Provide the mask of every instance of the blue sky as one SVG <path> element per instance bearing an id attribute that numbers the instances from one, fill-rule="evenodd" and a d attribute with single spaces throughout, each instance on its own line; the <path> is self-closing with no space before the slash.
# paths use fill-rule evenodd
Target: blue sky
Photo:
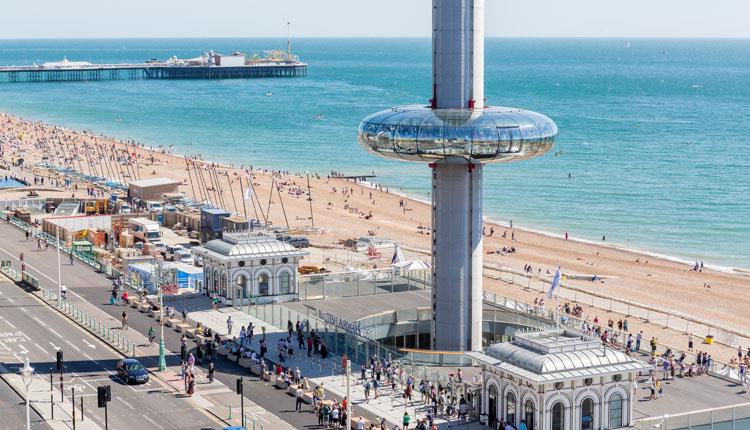
<path id="1" fill-rule="evenodd" d="M 277 37 L 286 34 L 285 22 L 292 21 L 294 35 L 301 37 L 424 37 L 430 36 L 430 18 L 431 0 L 185 0 L 41 0 L 11 1 L 4 1 L 0 13 L 0 39 L 25 38 L 168 37 Z M 486 0 L 488 37 L 750 37 L 750 1 L 743 0 Z"/>

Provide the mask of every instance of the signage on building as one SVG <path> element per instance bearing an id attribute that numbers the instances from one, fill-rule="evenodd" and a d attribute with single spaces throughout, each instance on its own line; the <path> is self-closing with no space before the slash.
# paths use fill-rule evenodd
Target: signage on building
<path id="1" fill-rule="evenodd" d="M 370 329 L 364 328 L 361 327 L 361 323 L 357 321 L 352 322 L 338 317 L 328 312 L 323 312 L 322 310 L 318 310 L 318 317 L 327 323 L 333 325 L 353 334 L 370 339 L 372 338 L 372 333 Z"/>

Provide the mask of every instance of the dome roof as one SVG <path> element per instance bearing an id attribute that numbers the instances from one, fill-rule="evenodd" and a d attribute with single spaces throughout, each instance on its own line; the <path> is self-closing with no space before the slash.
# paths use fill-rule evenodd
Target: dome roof
<path id="1" fill-rule="evenodd" d="M 554 144 L 558 131 L 554 122 L 544 115 L 527 110 L 503 107 L 487 107 L 481 110 L 455 109 L 434 109 L 420 105 L 408 105 L 394 108 L 376 113 L 364 119 L 359 126 L 358 142 L 369 151 L 381 156 L 412 161 L 436 161 L 449 157 L 461 157 L 485 163 L 514 161 L 538 156 L 548 151 Z"/>
<path id="2" fill-rule="evenodd" d="M 633 360 L 622 352 L 611 348 L 582 349 L 564 352 L 544 353 L 523 347 L 513 343 L 499 343 L 486 348 L 485 354 L 493 358 L 520 368 L 538 375 L 566 371 L 571 371 L 629 363 Z"/>
<path id="3" fill-rule="evenodd" d="M 206 243 L 204 246 L 207 250 L 212 251 L 218 254 L 231 257 L 241 257 L 264 256 L 282 255 L 297 254 L 299 251 L 291 245 L 287 243 L 275 240 L 260 241 L 256 241 L 240 243 L 233 243 L 227 242 L 221 239 L 215 239 Z"/>

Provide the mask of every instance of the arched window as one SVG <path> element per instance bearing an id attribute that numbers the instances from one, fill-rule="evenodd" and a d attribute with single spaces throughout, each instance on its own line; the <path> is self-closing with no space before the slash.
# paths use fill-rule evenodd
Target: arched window
<path id="1" fill-rule="evenodd" d="M 611 396 L 609 400 L 609 428 L 617 428 L 623 426 L 623 399 L 621 395 L 616 393 Z"/>
<path id="2" fill-rule="evenodd" d="M 565 430 L 565 426 L 564 415 L 565 415 L 564 406 L 562 402 L 557 402 L 552 406 L 551 424 L 551 430 Z"/>
<path id="3" fill-rule="evenodd" d="M 498 415 L 497 414 L 497 409 L 498 401 L 497 397 L 498 393 L 495 385 L 491 384 L 488 391 L 488 409 L 487 413 L 489 421 L 492 425 L 494 429 L 496 427 Z"/>
<path id="4" fill-rule="evenodd" d="M 590 398 L 585 398 L 581 404 L 581 409 L 580 407 L 581 415 L 581 430 L 593 430 L 594 401 Z"/>
<path id="5" fill-rule="evenodd" d="M 259 296 L 265 296 L 269 295 L 269 278 L 267 274 L 265 273 L 261 273 L 258 277 L 258 286 Z"/>
<path id="6" fill-rule="evenodd" d="M 243 298 L 247 296 L 247 290 L 248 280 L 246 275 L 245 274 L 241 274 L 236 277 L 236 285 L 238 290 Z"/>
<path id="7" fill-rule="evenodd" d="M 291 277 L 289 273 L 285 271 L 280 273 L 279 280 L 279 294 L 290 294 L 291 290 Z"/>
<path id="8" fill-rule="evenodd" d="M 524 419 L 526 423 L 527 430 L 534 430 L 535 418 L 534 402 L 529 398 L 525 403 L 524 408 Z"/>
<path id="9" fill-rule="evenodd" d="M 516 398 L 514 392 L 508 392 L 506 395 L 506 421 L 515 427 L 516 425 Z"/>

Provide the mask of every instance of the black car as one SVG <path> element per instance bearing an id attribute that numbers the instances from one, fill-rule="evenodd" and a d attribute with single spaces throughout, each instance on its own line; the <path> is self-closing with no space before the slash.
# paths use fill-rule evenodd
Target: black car
<path id="1" fill-rule="evenodd" d="M 145 367 L 136 359 L 122 359 L 117 364 L 117 374 L 126 384 L 137 383 L 147 383 L 149 380 L 149 374 Z"/>
<path id="2" fill-rule="evenodd" d="M 292 237 L 286 242 L 288 243 L 296 248 L 306 248 L 310 246 L 310 242 L 309 239 L 302 237 Z"/>

